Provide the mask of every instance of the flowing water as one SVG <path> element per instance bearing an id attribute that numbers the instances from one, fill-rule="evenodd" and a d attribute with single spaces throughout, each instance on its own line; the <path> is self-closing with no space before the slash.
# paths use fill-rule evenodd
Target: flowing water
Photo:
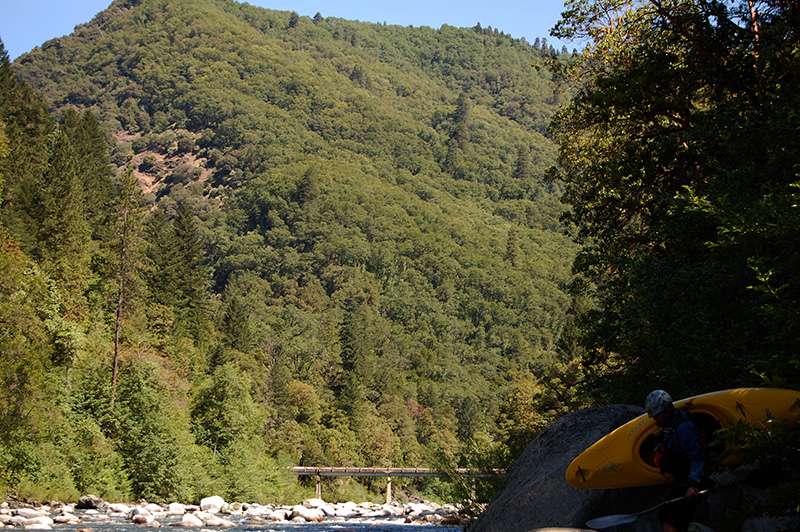
<path id="1" fill-rule="evenodd" d="M 324 521 L 320 523 L 272 522 L 254 522 L 242 517 L 225 515 L 224 518 L 238 525 L 233 528 L 201 527 L 197 532 L 360 532 L 460 532 L 462 528 L 455 526 L 448 526 L 430 523 L 404 523 L 404 518 L 355 518 L 344 521 Z M 132 524 L 127 518 L 113 518 L 102 521 L 86 521 L 80 524 L 52 524 L 53 532 L 73 532 L 90 530 L 94 532 L 147 532 L 155 527 L 151 525 Z M 158 522 L 164 527 L 170 526 L 170 522 L 176 522 L 178 517 L 171 518 L 159 518 Z M 193 529 L 179 527 L 173 527 L 174 532 L 189 531 Z"/>

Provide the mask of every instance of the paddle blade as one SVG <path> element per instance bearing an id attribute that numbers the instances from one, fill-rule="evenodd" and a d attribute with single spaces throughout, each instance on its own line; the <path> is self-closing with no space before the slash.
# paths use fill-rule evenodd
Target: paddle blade
<path id="1" fill-rule="evenodd" d="M 640 514 L 621 514 L 619 515 L 611 515 L 592 519 L 586 522 L 587 527 L 594 530 L 603 530 L 622 525 L 632 523 L 637 520 Z"/>

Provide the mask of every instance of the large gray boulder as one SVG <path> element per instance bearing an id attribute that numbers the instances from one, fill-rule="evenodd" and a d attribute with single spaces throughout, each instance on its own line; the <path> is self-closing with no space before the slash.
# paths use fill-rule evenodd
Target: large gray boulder
<path id="1" fill-rule="evenodd" d="M 575 412 L 562 417 L 531 442 L 509 472 L 493 500 L 470 528 L 469 532 L 525 532 L 552 527 L 582 529 L 588 519 L 610 514 L 633 513 L 663 501 L 664 487 L 618 490 L 581 490 L 568 485 L 565 478 L 566 469 L 573 459 L 603 436 L 644 412 L 641 407 L 614 405 Z M 651 521 L 639 526 L 656 526 L 655 516 L 646 516 L 639 520 Z"/>
<path id="2" fill-rule="evenodd" d="M 101 510 L 101 511 L 108 507 L 108 503 L 98 496 L 91 494 L 86 494 L 88 495 L 81 496 L 75 508 L 84 510 L 88 509 Z"/>

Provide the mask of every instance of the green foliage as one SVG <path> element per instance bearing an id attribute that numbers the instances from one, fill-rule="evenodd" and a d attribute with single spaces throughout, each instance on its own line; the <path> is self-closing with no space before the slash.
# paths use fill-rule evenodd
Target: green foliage
<path id="1" fill-rule="evenodd" d="M 191 412 L 192 424 L 198 443 L 215 450 L 225 448 L 233 444 L 238 440 L 247 438 L 251 435 L 259 433 L 259 424 L 264 424 L 264 414 L 253 401 L 250 394 L 251 387 L 247 375 L 242 375 L 236 364 L 230 362 L 216 368 L 213 374 L 197 384 Z"/>
<path id="2" fill-rule="evenodd" d="M 4 416 L 18 423 L 0 471 L 11 471 L 39 441 L 31 437 L 45 418 L 14 420 L 13 413 L 32 406 L 64 414 L 72 463 L 58 464 L 45 476 L 8 477 L 5 488 L 56 486 L 63 491 L 96 489 L 103 478 L 108 496 L 190 500 L 212 492 L 264 502 L 283 502 L 311 491 L 273 468 L 295 465 L 400 466 L 480 464 L 482 452 L 495 464 L 535 434 L 542 422 L 515 432 L 511 422 L 535 411 L 544 420 L 565 404 L 541 394 L 532 401 L 506 396 L 558 381 L 548 370 L 572 359 L 563 336 L 572 298 L 563 292 L 575 247 L 561 229 L 557 186 L 544 182 L 544 170 L 555 161 L 556 148 L 543 134 L 562 94 L 547 69 L 530 67 L 551 53 L 489 29 L 409 28 L 298 16 L 223 0 L 143 1 L 105 11 L 73 34 L 0 66 L 0 120 L 9 146 L 0 166 L 4 181 L 2 223 L 8 230 L 3 296 L 19 308 L 3 338 L 14 355 L 2 364 Z M 70 378 L 57 408 L 45 372 L 52 367 Z M 341 497 L 384 488 L 341 481 L 330 486 Z M 415 485 L 430 492 L 436 482 Z"/>
<path id="3" fill-rule="evenodd" d="M 796 345 L 797 313 L 787 309 L 795 303 L 798 283 L 795 248 L 797 161 L 797 92 L 790 89 L 799 76 L 795 8 L 782 4 L 768 7 L 753 26 L 747 2 L 616 2 L 607 10 L 598 3 L 574 0 L 561 27 L 562 35 L 589 36 L 591 45 L 567 72 L 582 81 L 578 95 L 554 122 L 553 131 L 561 144 L 557 176 L 565 183 L 565 199 L 572 207 L 567 219 L 576 225 L 576 236 L 583 246 L 574 267 L 581 277 L 575 287 L 596 300 L 598 306 L 584 315 L 590 388 L 601 401 L 639 402 L 656 384 L 679 396 L 760 383 L 759 375 L 782 377 L 790 388 L 800 386 Z"/>
<path id="4" fill-rule="evenodd" d="M 764 426 L 755 426 L 742 422 L 718 431 L 718 437 L 725 442 L 730 449 L 744 456 L 748 471 L 747 480 L 753 485 L 771 488 L 769 496 L 757 501 L 744 501 L 739 511 L 734 513 L 734 517 L 744 518 L 754 515 L 765 515 L 780 516 L 798 512 L 796 496 L 800 481 L 800 423 L 796 420 L 792 422 L 771 421 Z"/>
<path id="5" fill-rule="evenodd" d="M 121 370 L 120 381 L 113 417 L 108 419 L 110 436 L 115 439 L 119 453 L 123 458 L 133 492 L 147 500 L 187 500 L 187 484 L 181 474 L 180 462 L 184 451 L 179 448 L 179 441 L 171 426 L 174 422 L 170 418 L 161 384 L 154 379 L 154 366 L 141 362 L 137 364 L 126 364 Z"/>

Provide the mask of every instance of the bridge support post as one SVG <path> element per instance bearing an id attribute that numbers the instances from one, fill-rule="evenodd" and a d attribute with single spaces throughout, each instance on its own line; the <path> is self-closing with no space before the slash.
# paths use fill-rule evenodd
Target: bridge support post
<path id="1" fill-rule="evenodd" d="M 392 501 L 392 481 L 391 476 L 387 476 L 386 497 L 386 504 L 390 504 Z"/>
<path id="2" fill-rule="evenodd" d="M 318 474 L 316 477 L 316 497 L 317 499 L 321 499 L 322 485 L 322 476 Z"/>

